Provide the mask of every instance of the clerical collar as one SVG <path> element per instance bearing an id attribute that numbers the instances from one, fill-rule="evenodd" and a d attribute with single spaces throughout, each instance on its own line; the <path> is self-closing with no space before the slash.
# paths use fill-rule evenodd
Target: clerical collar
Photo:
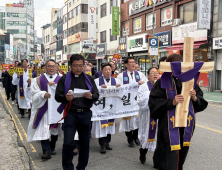
<path id="1" fill-rule="evenodd" d="M 130 75 L 132 73 L 133 75 L 134 70 L 133 72 L 131 72 L 127 70 L 127 71 Z"/>
<path id="2" fill-rule="evenodd" d="M 75 77 L 79 77 L 79 75 L 74 75 Z"/>

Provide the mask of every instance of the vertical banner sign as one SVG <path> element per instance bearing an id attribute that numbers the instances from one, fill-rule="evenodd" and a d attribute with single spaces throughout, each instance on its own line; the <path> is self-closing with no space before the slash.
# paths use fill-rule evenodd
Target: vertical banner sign
<path id="1" fill-rule="evenodd" d="M 37 77 L 40 76 L 41 72 L 41 68 L 38 68 L 36 69 L 37 73 Z"/>
<path id="2" fill-rule="evenodd" d="M 96 0 L 89 0 L 88 3 L 88 38 L 91 38 L 96 39 L 96 3 L 97 5 Z"/>
<path id="3" fill-rule="evenodd" d="M 32 79 L 32 69 L 28 69 L 29 78 Z"/>
<path id="4" fill-rule="evenodd" d="M 115 36 L 119 35 L 119 7 L 117 7 L 113 6 L 112 9 L 112 35 Z"/>
<path id="5" fill-rule="evenodd" d="M 197 28 L 200 29 L 210 29 L 211 12 L 211 0 L 198 0 L 197 9 Z"/>
<path id="6" fill-rule="evenodd" d="M 148 42 L 148 55 L 151 56 L 155 56 L 159 55 L 159 38 L 157 37 L 149 37 Z"/>

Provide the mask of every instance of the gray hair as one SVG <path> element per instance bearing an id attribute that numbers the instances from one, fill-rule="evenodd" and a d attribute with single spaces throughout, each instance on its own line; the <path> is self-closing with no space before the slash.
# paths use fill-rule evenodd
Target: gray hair
<path id="1" fill-rule="evenodd" d="M 47 62 L 46 60 L 46 67 L 49 61 L 50 62 L 50 61 L 55 63 L 56 64 L 55 60 L 51 59 L 50 58 Z"/>

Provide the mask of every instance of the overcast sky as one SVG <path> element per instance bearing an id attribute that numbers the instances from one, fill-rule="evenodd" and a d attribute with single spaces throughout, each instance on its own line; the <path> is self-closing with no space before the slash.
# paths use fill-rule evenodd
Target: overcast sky
<path id="1" fill-rule="evenodd" d="M 64 0 L 34 0 L 35 16 L 35 30 L 37 30 L 37 35 L 38 37 L 42 37 L 42 33 L 41 28 L 42 26 L 48 23 L 51 23 L 51 8 L 62 8 L 64 5 Z M 19 0 L 0 0 L 0 6 L 5 6 L 6 3 L 19 3 Z"/>

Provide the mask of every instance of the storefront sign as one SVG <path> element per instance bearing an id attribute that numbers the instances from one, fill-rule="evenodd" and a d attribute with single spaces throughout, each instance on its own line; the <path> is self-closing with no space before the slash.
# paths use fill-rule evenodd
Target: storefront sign
<path id="1" fill-rule="evenodd" d="M 125 53 L 127 49 L 127 37 L 125 36 L 121 37 L 119 37 L 119 52 L 121 53 Z"/>
<path id="2" fill-rule="evenodd" d="M 167 31 L 169 32 L 164 32 L 156 34 L 155 33 L 155 37 L 158 37 L 159 39 L 159 47 L 164 47 L 171 46 L 171 31 Z"/>
<path id="3" fill-rule="evenodd" d="M 119 35 L 119 7 L 113 6 L 112 7 L 112 35 L 115 36 Z"/>
<path id="4" fill-rule="evenodd" d="M 200 29 L 210 29 L 211 12 L 211 0 L 198 0 L 197 9 L 197 28 Z"/>
<path id="5" fill-rule="evenodd" d="M 151 56 L 158 56 L 159 54 L 159 39 L 156 37 L 149 37 L 148 43 L 149 41 L 148 46 L 148 55 Z"/>
<path id="6" fill-rule="evenodd" d="M 16 3 L 12 3 L 14 4 L 6 4 L 6 7 L 24 7 L 24 4 Z"/>
<path id="7" fill-rule="evenodd" d="M 217 37 L 219 38 L 213 38 L 213 50 L 218 49 L 222 49 L 222 37 Z"/>
<path id="8" fill-rule="evenodd" d="M 88 25 L 88 37 L 91 38 L 96 39 L 96 12 L 97 8 L 96 10 L 97 1 L 95 0 L 89 0 L 88 3 L 88 22 L 89 20 Z"/>
<path id="9" fill-rule="evenodd" d="M 148 46 L 146 42 L 146 34 L 142 34 L 140 35 L 128 37 L 128 52 L 142 51 L 147 50 L 148 50 Z"/>
<path id="10" fill-rule="evenodd" d="M 197 22 L 195 22 L 193 23 L 180 25 L 175 27 L 172 27 L 172 44 L 174 44 L 183 43 L 184 41 L 184 37 L 194 37 L 194 40 L 195 42 L 200 41 L 206 41 L 207 39 L 207 30 L 205 29 L 197 29 Z"/>
<path id="11" fill-rule="evenodd" d="M 85 53 L 85 60 L 95 60 L 96 58 L 96 54 L 92 53 Z"/>
<path id="12" fill-rule="evenodd" d="M 106 44 L 100 44 L 96 46 L 96 59 L 104 59 L 106 54 Z"/>
<path id="13" fill-rule="evenodd" d="M 152 0 L 135 0 L 129 3 L 129 16 L 136 14 L 149 9 L 153 8 L 152 5 L 153 5 Z M 163 4 L 167 2 L 166 0 L 158 0 L 155 5 L 156 6 Z"/>

